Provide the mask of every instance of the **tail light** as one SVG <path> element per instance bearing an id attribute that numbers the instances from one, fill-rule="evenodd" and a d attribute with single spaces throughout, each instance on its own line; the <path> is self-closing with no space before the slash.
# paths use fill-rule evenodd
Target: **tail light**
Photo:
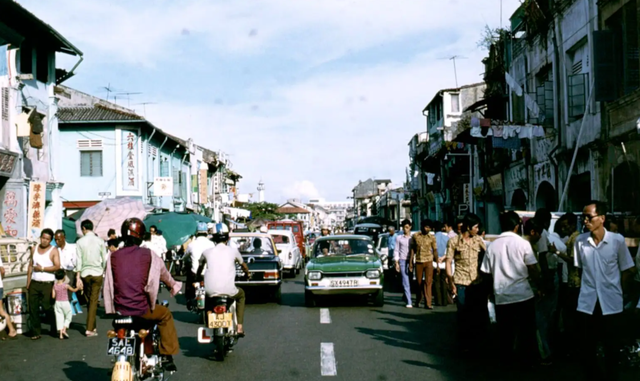
<path id="1" fill-rule="evenodd" d="M 106 334 L 108 338 L 115 338 L 117 335 L 115 331 L 114 330 L 110 330 L 106 332 L 108 333 Z"/>
<path id="2" fill-rule="evenodd" d="M 224 314 L 226 311 L 226 306 L 221 305 L 219 306 L 215 306 L 213 310 L 215 314 Z"/>
<path id="3" fill-rule="evenodd" d="M 123 339 L 125 338 L 126 330 L 123 328 L 119 328 L 117 332 L 117 338 L 119 339 Z"/>
<path id="4" fill-rule="evenodd" d="M 278 279 L 279 277 L 279 273 L 276 271 L 270 271 L 268 272 L 264 272 L 263 279 Z"/>

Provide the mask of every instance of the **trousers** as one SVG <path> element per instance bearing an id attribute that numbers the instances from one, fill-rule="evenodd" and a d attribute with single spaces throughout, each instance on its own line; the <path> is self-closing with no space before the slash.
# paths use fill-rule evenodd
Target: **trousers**
<path id="1" fill-rule="evenodd" d="M 412 303 L 411 289 L 410 274 L 410 265 L 407 260 L 400 259 L 399 262 L 400 271 L 402 280 L 403 294 L 406 301 L 407 305 L 411 305 Z"/>
<path id="2" fill-rule="evenodd" d="M 431 261 L 421 263 L 416 263 L 416 275 L 418 287 L 416 298 L 416 305 L 418 306 L 423 298 L 425 299 L 426 307 L 432 307 L 432 295 L 433 273 L 433 262 Z"/>
<path id="3" fill-rule="evenodd" d="M 69 301 L 56 301 L 54 307 L 55 316 L 56 320 L 56 325 L 59 331 L 65 328 L 69 328 L 72 319 L 72 315 L 71 306 Z"/>
<path id="4" fill-rule="evenodd" d="M 55 322 L 53 318 L 52 294 L 53 282 L 41 282 L 32 280 L 29 287 L 28 293 L 30 320 L 33 336 L 40 336 L 41 332 L 41 328 L 40 307 L 45 314 L 46 318 L 51 326 L 51 332 L 55 332 Z"/>
<path id="5" fill-rule="evenodd" d="M 86 331 L 93 331 L 96 327 L 96 322 L 97 310 L 100 294 L 101 289 L 103 282 L 103 276 L 88 276 L 82 278 L 82 283 L 83 281 L 85 295 L 87 299 L 88 308 L 87 323 Z"/>
<path id="6" fill-rule="evenodd" d="M 149 309 L 141 318 L 150 322 L 157 324 L 161 339 L 159 350 L 161 355 L 175 355 L 179 353 L 179 343 L 174 321 L 172 314 L 167 307 L 160 305 L 156 305 L 153 311 Z"/>

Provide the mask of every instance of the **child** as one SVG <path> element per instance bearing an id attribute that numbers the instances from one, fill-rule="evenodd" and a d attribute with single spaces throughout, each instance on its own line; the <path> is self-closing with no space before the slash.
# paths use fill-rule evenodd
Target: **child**
<path id="1" fill-rule="evenodd" d="M 55 272 L 56 281 L 52 290 L 52 296 L 55 300 L 55 305 L 54 309 L 56 318 L 56 324 L 59 329 L 60 335 L 59 339 L 70 338 L 66 332 L 70 324 L 72 316 L 71 306 L 69 302 L 68 291 L 77 292 L 79 288 L 74 288 L 65 282 L 65 271 L 61 269 Z"/>

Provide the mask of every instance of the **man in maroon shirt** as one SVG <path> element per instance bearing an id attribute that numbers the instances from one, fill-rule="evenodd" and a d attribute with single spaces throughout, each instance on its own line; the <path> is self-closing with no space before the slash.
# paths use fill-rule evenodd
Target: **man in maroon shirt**
<path id="1" fill-rule="evenodd" d="M 106 313 L 118 313 L 125 316 L 134 316 L 147 320 L 152 324 L 157 324 L 161 337 L 161 341 L 159 350 L 161 355 L 165 356 L 164 369 L 168 371 L 176 371 L 172 356 L 179 352 L 179 343 L 172 315 L 167 307 L 160 305 L 156 305 L 157 293 L 160 280 L 168 285 L 174 296 L 181 288 L 181 283 L 174 280 L 168 272 L 162 260 L 148 249 L 139 247 L 146 229 L 142 221 L 136 218 L 131 218 L 124 222 L 121 229 L 121 234 L 126 246 L 111 254 L 107 264 L 104 293 Z"/>

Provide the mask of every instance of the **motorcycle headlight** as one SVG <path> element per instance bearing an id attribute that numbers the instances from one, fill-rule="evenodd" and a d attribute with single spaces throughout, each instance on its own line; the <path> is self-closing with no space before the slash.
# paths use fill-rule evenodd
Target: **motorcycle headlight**
<path id="1" fill-rule="evenodd" d="M 380 276 L 380 271 L 376 269 L 377 270 L 368 270 L 365 275 L 366 277 L 371 279 L 374 278 L 379 278 Z"/>
<path id="2" fill-rule="evenodd" d="M 321 272 L 317 271 L 312 271 L 310 272 L 309 272 L 308 276 L 310 280 L 319 280 L 323 277 L 322 276 Z"/>

